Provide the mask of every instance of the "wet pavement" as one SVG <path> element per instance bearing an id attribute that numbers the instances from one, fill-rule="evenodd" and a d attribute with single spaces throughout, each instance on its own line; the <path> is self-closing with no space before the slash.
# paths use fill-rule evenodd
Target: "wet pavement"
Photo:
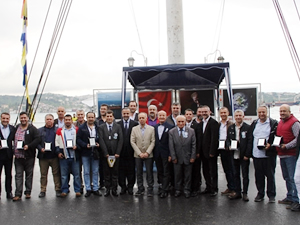
<path id="1" fill-rule="evenodd" d="M 48 178 L 48 188 L 45 198 L 38 198 L 40 188 L 39 179 L 40 178 L 38 160 L 36 160 L 35 168 L 34 181 L 31 200 L 26 200 L 23 195 L 21 202 L 14 202 L 6 199 L 4 188 L 4 170 L 2 173 L 2 191 L 0 203 L 0 216 L 1 224 L 20 224 L 24 225 L 31 224 L 112 224 L 221 224 L 299 224 L 300 220 L 300 212 L 294 212 L 287 210 L 285 205 L 278 204 L 277 201 L 284 198 L 286 193 L 285 183 L 282 178 L 279 161 L 276 170 L 276 180 L 277 190 L 276 203 L 268 203 L 267 196 L 264 201 L 258 203 L 254 201 L 256 194 L 253 165 L 251 160 L 250 169 L 249 202 L 245 202 L 241 200 L 229 200 L 226 196 L 222 196 L 220 192 L 226 189 L 225 177 L 220 162 L 219 165 L 219 194 L 215 198 L 208 195 L 202 195 L 187 199 L 183 196 L 176 198 L 170 196 L 161 200 L 157 194 L 157 185 L 154 191 L 154 197 L 125 195 L 116 197 L 100 197 L 92 195 L 88 198 L 82 197 L 76 198 L 71 184 L 69 195 L 65 198 L 59 198 L 55 197 L 52 175 L 50 168 Z M 202 184 L 202 189 L 206 188 Z"/>

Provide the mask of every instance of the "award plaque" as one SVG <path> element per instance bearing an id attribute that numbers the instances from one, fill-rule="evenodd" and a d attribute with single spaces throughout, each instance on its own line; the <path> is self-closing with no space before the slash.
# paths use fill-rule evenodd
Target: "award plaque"
<path id="1" fill-rule="evenodd" d="M 274 136 L 274 140 L 272 146 L 279 147 L 280 147 L 281 139 L 283 137 L 278 136 Z"/>
<path id="2" fill-rule="evenodd" d="M 71 139 L 66 141 L 68 142 L 65 144 L 67 144 L 67 148 L 73 148 L 73 140 Z"/>
<path id="3" fill-rule="evenodd" d="M 237 150 L 237 146 L 238 142 L 237 140 L 231 140 L 231 150 Z"/>
<path id="4" fill-rule="evenodd" d="M 261 150 L 265 148 L 266 144 L 266 139 L 264 138 L 260 138 L 258 139 L 257 148 Z"/>
<path id="5" fill-rule="evenodd" d="M 94 137 L 90 137 L 89 139 L 89 143 L 91 147 L 97 146 L 96 145 L 95 138 Z"/>
<path id="6" fill-rule="evenodd" d="M 17 143 L 17 149 L 23 149 L 23 141 L 22 140 L 18 140 Z"/>
<path id="7" fill-rule="evenodd" d="M 1 141 L 1 147 L 4 148 L 8 148 L 7 141 L 8 140 L 4 139 L 2 140 Z"/>
<path id="8" fill-rule="evenodd" d="M 46 143 L 45 141 L 45 146 L 44 150 L 47 151 L 51 151 L 51 141 L 50 143 Z"/>
<path id="9" fill-rule="evenodd" d="M 219 140 L 219 145 L 218 149 L 225 149 L 225 140 Z"/>

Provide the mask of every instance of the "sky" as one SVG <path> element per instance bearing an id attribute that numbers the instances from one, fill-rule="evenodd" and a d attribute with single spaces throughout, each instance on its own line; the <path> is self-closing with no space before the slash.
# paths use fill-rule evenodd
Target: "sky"
<path id="1" fill-rule="evenodd" d="M 69 95 L 80 95 L 93 94 L 93 89 L 121 89 L 122 75 L 122 68 L 128 66 L 127 59 L 132 55 L 135 59 L 135 66 L 144 66 L 143 57 L 134 52 L 143 53 L 148 60 L 148 66 L 168 64 L 167 46 L 166 5 L 166 0 L 112 0 L 108 1 L 100 0 L 73 1 L 68 18 L 45 88 L 44 93 L 55 93 Z M 220 10 L 223 0 L 183 0 L 183 18 L 185 53 L 185 63 L 189 64 L 198 63 L 203 63 L 206 56 L 218 49 L 230 66 L 232 84 L 261 83 L 261 92 L 299 92 L 299 81 L 273 5 L 272 0 L 226 0 L 224 10 L 222 26 L 219 26 Z M 21 9 L 23 0 L 0 0 L 0 21 L 2 21 L 0 40 L 0 64 L 1 94 L 14 95 L 22 95 L 24 91 L 22 84 L 21 50 L 22 46 L 20 40 L 22 29 Z M 28 50 L 27 58 L 29 71 L 31 67 L 50 0 L 28 0 L 28 26 L 27 30 Z M 52 1 L 48 20 L 29 82 L 29 94 L 34 93 L 43 68 L 61 1 Z M 292 0 L 279 0 L 297 50 L 300 46 L 300 23 Z M 209 57 L 207 62 L 214 62 L 215 57 Z M 216 34 L 220 27 L 220 37 Z"/>

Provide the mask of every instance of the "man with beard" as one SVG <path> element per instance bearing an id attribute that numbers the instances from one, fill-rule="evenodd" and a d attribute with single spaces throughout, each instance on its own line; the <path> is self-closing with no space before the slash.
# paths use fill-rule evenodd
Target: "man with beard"
<path id="1" fill-rule="evenodd" d="M 10 114 L 5 112 L 4 111 L 1 115 L 0 136 L 1 140 L 0 153 L 0 195 L 1 193 L 1 179 L 2 169 L 4 166 L 5 172 L 5 185 L 6 195 L 7 199 L 11 199 L 13 198 L 12 191 L 12 173 L 13 153 L 13 149 L 12 142 L 15 136 L 16 128 L 10 125 L 9 124 L 10 118 Z"/>
<path id="2" fill-rule="evenodd" d="M 76 198 L 81 196 L 80 190 L 81 184 L 79 173 L 79 156 L 76 144 L 76 135 L 78 128 L 73 125 L 72 119 L 71 115 L 67 114 L 64 118 L 64 126 L 58 129 L 56 133 L 55 146 L 56 144 L 56 152 L 58 156 L 60 164 L 61 176 L 61 188 L 62 190 L 61 197 L 66 197 L 69 192 L 69 179 L 71 173 L 73 176 L 73 185 Z"/>
<path id="3" fill-rule="evenodd" d="M 157 107 L 154 105 L 150 105 L 148 108 L 148 115 L 146 123 L 149 125 L 154 126 L 159 123 L 157 116 Z"/>
<path id="4" fill-rule="evenodd" d="M 125 195 L 127 190 L 129 195 L 133 195 L 133 187 L 135 183 L 135 166 L 134 151 L 130 143 L 130 138 L 131 132 L 133 127 L 137 126 L 139 124 L 135 121 L 130 119 L 130 109 L 128 108 L 123 108 L 122 113 L 122 119 L 117 123 L 121 126 L 123 134 L 123 145 L 119 160 L 119 177 L 118 181 L 121 188 L 120 196 L 121 195 Z M 126 178 L 127 180 L 127 185 L 126 182 Z"/>
<path id="5" fill-rule="evenodd" d="M 16 127 L 16 131 L 14 140 L 15 156 L 15 168 L 16 172 L 15 179 L 16 187 L 15 196 L 12 201 L 17 201 L 21 200 L 22 193 L 23 189 L 23 183 L 24 171 L 26 176 L 25 185 L 25 190 L 24 194 L 26 199 L 31 199 L 31 194 L 33 178 L 33 172 L 35 160 L 36 148 L 40 141 L 39 133 L 36 127 L 30 124 L 29 123 L 29 119 L 26 112 L 21 112 L 19 118 L 21 123 Z"/>

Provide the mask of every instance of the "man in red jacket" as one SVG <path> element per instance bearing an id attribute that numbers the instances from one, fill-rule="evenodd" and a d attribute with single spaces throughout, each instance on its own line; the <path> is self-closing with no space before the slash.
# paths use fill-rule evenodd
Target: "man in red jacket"
<path id="1" fill-rule="evenodd" d="M 294 180 L 294 176 L 297 159 L 297 148 L 296 150 L 297 140 L 300 129 L 300 124 L 298 120 L 291 114 L 290 107 L 284 103 L 280 108 L 280 121 L 277 128 L 276 135 L 282 137 L 280 147 L 276 147 L 280 161 L 282 172 L 283 177 L 286 182 L 287 191 L 287 196 L 283 200 L 279 200 L 278 203 L 292 205 L 287 208 L 293 208 L 293 206 L 296 206 L 299 202 L 296 186 Z"/>

